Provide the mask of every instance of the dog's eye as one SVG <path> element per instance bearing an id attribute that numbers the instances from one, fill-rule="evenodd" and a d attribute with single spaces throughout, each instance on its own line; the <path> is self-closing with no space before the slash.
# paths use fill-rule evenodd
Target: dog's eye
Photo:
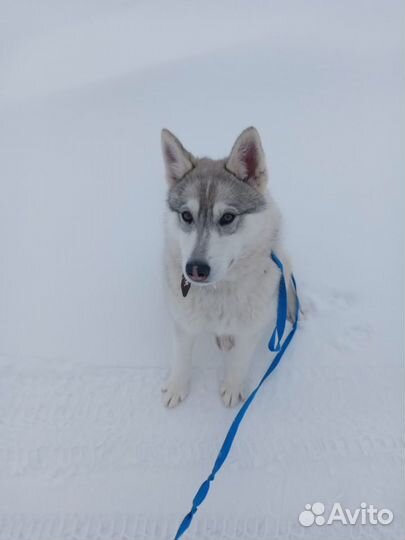
<path id="1" fill-rule="evenodd" d="M 193 222 L 193 218 L 191 213 L 188 211 L 183 211 L 181 214 L 181 216 L 184 222 L 188 223 L 186 224 L 190 224 Z"/>
<path id="2" fill-rule="evenodd" d="M 219 223 L 222 227 L 223 226 L 227 225 L 233 222 L 236 216 L 233 214 L 228 212 L 228 213 L 223 214 L 219 221 Z"/>

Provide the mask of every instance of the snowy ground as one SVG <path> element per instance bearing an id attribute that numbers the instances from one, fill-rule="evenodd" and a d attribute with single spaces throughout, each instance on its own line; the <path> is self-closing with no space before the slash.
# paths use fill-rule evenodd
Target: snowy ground
<path id="1" fill-rule="evenodd" d="M 159 142 L 160 127 L 170 127 L 194 153 L 225 156 L 241 129 L 253 123 L 261 133 L 271 169 L 271 186 L 285 216 L 286 236 L 308 316 L 281 366 L 263 389 L 246 418 L 230 456 L 188 532 L 187 539 L 401 539 L 405 537 L 403 316 L 405 125 L 403 4 L 399 1 L 217 2 L 125 2 L 103 1 L 39 2 L 0 0 L 0 540 L 114 540 L 171 539 L 198 486 L 208 472 L 234 412 L 223 408 L 216 389 L 220 358 L 212 343 L 200 342 L 195 355 L 195 377 L 191 396 L 178 409 L 168 411 L 160 405 L 160 389 L 170 352 L 170 323 L 162 295 L 162 214 L 165 192 Z M 305 504 L 317 501 L 357 508 L 362 501 L 394 511 L 392 525 L 301 527 L 297 519 Z M 260 376 L 270 359 L 264 341 L 257 350 L 252 383 Z"/>

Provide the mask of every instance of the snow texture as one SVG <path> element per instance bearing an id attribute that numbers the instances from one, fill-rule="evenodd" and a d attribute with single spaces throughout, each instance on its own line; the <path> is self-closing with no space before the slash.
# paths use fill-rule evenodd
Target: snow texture
<path id="1" fill-rule="evenodd" d="M 271 189 L 284 214 L 285 233 L 306 315 L 281 365 L 262 389 L 245 418 L 232 451 L 185 538 L 194 539 L 401 539 L 405 538 L 403 308 L 404 248 L 404 4 L 398 0 L 288 1 L 162 2 L 97 0 L 62 2 L 1 0 L 0 29 L 0 540 L 160 540 L 172 538 L 201 481 L 206 477 L 235 411 L 223 408 L 218 393 L 221 353 L 204 337 L 197 345 L 192 393 L 176 410 L 165 410 L 159 398 L 171 351 L 170 321 L 163 293 L 162 238 L 165 186 L 159 139 L 161 127 L 168 127 L 197 155 L 225 156 L 241 129 L 253 124 L 260 130 L 271 173 Z M 395 512 L 391 525 L 319 526 L 301 527 L 297 519 L 305 504 L 317 501 L 357 508 L 363 501 Z M 271 359 L 264 337 L 256 352 L 251 382 L 256 382 Z"/>

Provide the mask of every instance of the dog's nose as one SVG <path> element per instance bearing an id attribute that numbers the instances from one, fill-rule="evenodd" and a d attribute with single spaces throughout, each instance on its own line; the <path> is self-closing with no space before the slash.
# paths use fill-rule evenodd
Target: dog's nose
<path id="1" fill-rule="evenodd" d="M 202 261 L 189 261 L 186 265 L 186 272 L 189 277 L 195 281 L 206 281 L 210 273 L 210 266 Z"/>

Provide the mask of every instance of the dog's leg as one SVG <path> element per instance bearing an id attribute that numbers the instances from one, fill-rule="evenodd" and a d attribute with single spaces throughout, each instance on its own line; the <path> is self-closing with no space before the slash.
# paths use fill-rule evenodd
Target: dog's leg
<path id="1" fill-rule="evenodd" d="M 242 400 L 243 402 L 246 398 L 246 390 L 245 386 L 249 368 L 254 351 L 258 341 L 258 335 L 242 335 L 234 337 L 234 346 L 224 354 L 225 362 L 225 377 L 220 389 L 221 396 L 224 403 L 227 407 L 232 407 L 237 405 Z"/>
<path id="2" fill-rule="evenodd" d="M 186 398 L 189 392 L 191 375 L 192 356 L 192 352 L 195 336 L 187 332 L 175 322 L 174 337 L 174 351 L 172 365 L 170 375 L 162 388 L 162 400 L 164 405 L 171 408 L 177 405 Z"/>

